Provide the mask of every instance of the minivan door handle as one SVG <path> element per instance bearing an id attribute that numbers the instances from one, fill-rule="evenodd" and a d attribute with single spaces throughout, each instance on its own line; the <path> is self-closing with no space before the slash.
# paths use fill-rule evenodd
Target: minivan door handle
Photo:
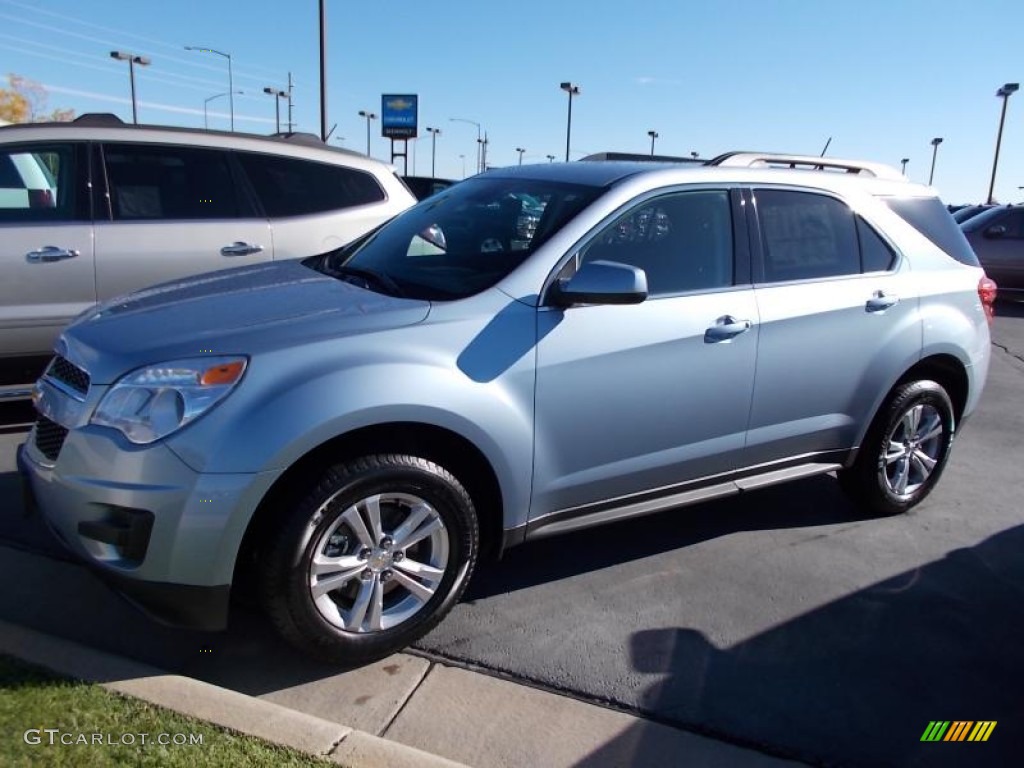
<path id="1" fill-rule="evenodd" d="M 887 294 L 880 290 L 874 293 L 872 297 L 866 302 L 866 312 L 879 312 L 888 309 L 897 304 L 900 300 L 898 296 Z"/>
<path id="2" fill-rule="evenodd" d="M 706 329 L 704 337 L 705 343 L 714 343 L 731 339 L 747 331 L 751 328 L 751 320 L 739 320 L 730 315 L 726 315 L 717 319 L 715 325 Z"/>
<path id="3" fill-rule="evenodd" d="M 31 263 L 45 263 L 54 262 L 67 259 L 74 258 L 80 255 L 79 251 L 72 249 L 63 248 L 54 246 L 45 246 L 39 249 L 31 251 L 26 254 L 26 260 Z"/>
<path id="4" fill-rule="evenodd" d="M 248 255 L 263 251 L 263 246 L 256 244 L 249 244 L 241 241 L 237 241 L 229 245 L 222 247 L 220 251 L 222 256 L 229 256 Z"/>

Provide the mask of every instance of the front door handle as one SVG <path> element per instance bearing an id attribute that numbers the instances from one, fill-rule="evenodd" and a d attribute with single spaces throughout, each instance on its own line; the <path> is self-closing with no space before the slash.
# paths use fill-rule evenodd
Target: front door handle
<path id="1" fill-rule="evenodd" d="M 54 246 L 45 246 L 39 249 L 31 251 L 26 254 L 26 260 L 31 263 L 45 263 L 54 262 L 67 259 L 74 258 L 80 255 L 79 251 L 72 249 L 63 248 Z"/>
<path id="2" fill-rule="evenodd" d="M 248 255 L 263 251 L 263 246 L 256 244 L 251 244 L 240 241 L 237 241 L 229 245 L 222 247 L 220 251 L 222 256 L 229 256 Z"/>
<path id="3" fill-rule="evenodd" d="M 705 343 L 713 343 L 729 340 L 749 330 L 752 324 L 750 320 L 739 320 L 730 315 L 726 315 L 717 319 L 715 325 L 706 329 L 704 337 Z"/>
<path id="4" fill-rule="evenodd" d="M 865 307 L 867 312 L 879 312 L 888 309 L 897 304 L 900 300 L 898 296 L 892 295 L 879 290 L 875 292 L 871 298 L 867 302 Z"/>

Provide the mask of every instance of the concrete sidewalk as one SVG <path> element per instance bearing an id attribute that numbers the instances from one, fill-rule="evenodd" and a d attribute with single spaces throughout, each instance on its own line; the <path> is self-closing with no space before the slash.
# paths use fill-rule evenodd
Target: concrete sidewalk
<path id="1" fill-rule="evenodd" d="M 81 566 L 0 545 L 0 578 L 6 586 L 0 601 L 0 652 L 221 726 L 351 766 L 400 768 L 465 765 L 489 768 L 584 766 L 697 766 L 709 768 L 752 768 L 798 764 L 621 712 L 508 680 L 403 653 L 369 666 L 344 672 L 294 658 L 272 638 L 252 636 L 270 631 L 262 623 L 219 636 L 201 635 L 210 646 L 221 644 L 206 663 L 183 664 L 170 653 L 163 658 L 187 674 L 174 674 L 153 664 L 91 647 L 116 645 L 127 634 L 142 648 L 165 643 L 195 647 L 196 638 L 153 625 L 119 600 Z"/>

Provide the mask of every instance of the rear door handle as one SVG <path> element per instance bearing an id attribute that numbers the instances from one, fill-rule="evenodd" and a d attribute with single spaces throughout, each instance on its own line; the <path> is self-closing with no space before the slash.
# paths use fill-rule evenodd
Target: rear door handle
<path id="1" fill-rule="evenodd" d="M 40 249 L 31 251 L 26 254 L 26 260 L 31 263 L 45 263 L 54 262 L 67 259 L 74 258 L 80 255 L 79 251 L 72 249 L 62 248 L 54 246 L 45 246 Z"/>
<path id="2" fill-rule="evenodd" d="M 874 293 L 872 297 L 866 302 L 866 312 L 879 312 L 888 309 L 897 304 L 900 300 L 898 296 L 887 294 L 879 290 Z"/>
<path id="3" fill-rule="evenodd" d="M 251 244 L 240 241 L 237 241 L 229 245 L 222 247 L 220 251 L 222 256 L 229 256 L 248 255 L 263 251 L 263 246 L 256 244 Z"/>
<path id="4" fill-rule="evenodd" d="M 706 329 L 704 337 L 705 343 L 714 343 L 731 339 L 747 331 L 751 328 L 751 320 L 739 320 L 732 316 L 727 315 L 717 319 L 715 325 Z"/>

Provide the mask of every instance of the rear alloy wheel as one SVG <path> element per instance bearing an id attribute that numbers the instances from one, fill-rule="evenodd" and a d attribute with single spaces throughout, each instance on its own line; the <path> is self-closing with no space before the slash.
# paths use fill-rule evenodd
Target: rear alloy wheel
<path id="1" fill-rule="evenodd" d="M 945 390 L 934 381 L 921 380 L 903 385 L 896 390 L 871 427 L 852 467 L 839 473 L 840 483 L 853 499 L 878 514 L 887 515 L 902 513 L 923 500 L 936 484 L 948 460 L 954 437 L 954 416 L 952 404 Z"/>
<path id="2" fill-rule="evenodd" d="M 463 486 L 447 471 L 426 460 L 409 456 L 372 456 L 328 470 L 315 490 L 298 506 L 271 549 L 263 580 L 265 601 L 275 625 L 287 639 L 306 652 L 333 662 L 359 664 L 378 659 L 405 647 L 433 628 L 458 600 L 469 581 L 478 548 L 478 527 L 472 503 Z"/>

